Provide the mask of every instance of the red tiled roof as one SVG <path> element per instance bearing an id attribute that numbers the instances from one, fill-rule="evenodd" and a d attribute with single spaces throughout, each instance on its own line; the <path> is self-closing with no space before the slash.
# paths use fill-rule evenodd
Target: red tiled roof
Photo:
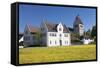
<path id="1" fill-rule="evenodd" d="M 31 33 L 35 33 L 38 32 L 39 29 L 36 27 L 30 26 L 32 25 L 27 25 L 29 30 Z"/>

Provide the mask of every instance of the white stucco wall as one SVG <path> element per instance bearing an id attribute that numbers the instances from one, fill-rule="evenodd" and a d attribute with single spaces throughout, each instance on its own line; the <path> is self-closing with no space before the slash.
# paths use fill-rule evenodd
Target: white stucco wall
<path id="1" fill-rule="evenodd" d="M 45 29 L 41 30 L 43 34 L 44 32 L 45 34 L 46 35 L 42 37 L 41 40 L 43 43 L 44 44 L 48 46 L 67 46 L 71 44 L 70 37 L 70 33 L 63 33 L 63 27 L 61 23 L 59 23 L 59 25 L 57 27 L 57 32 L 49 32 L 47 27 L 46 27 L 45 23 L 42 23 L 40 27 Z M 52 34 L 56 34 L 56 36 L 52 36 Z M 65 37 L 65 35 L 66 34 L 69 36 Z M 60 41 L 61 39 L 61 43 L 60 45 Z M 61 38 L 60 36 L 61 33 Z M 59 30 L 59 28 L 60 28 L 60 29 Z M 50 36 L 50 34 L 51 34 L 51 35 Z"/>
<path id="2" fill-rule="evenodd" d="M 70 33 L 64 33 L 52 32 L 48 32 L 47 35 L 47 46 L 69 46 L 71 44 L 70 41 Z M 57 35 L 55 36 L 51 36 L 49 35 L 53 33 Z M 67 37 L 63 36 L 66 34 L 69 36 Z M 62 45 L 60 45 L 60 39 L 62 42 L 61 41 Z M 61 38 L 60 36 L 61 33 Z M 50 42 L 51 40 L 51 44 Z"/>
<path id="3" fill-rule="evenodd" d="M 94 42 L 94 40 L 92 39 L 84 39 L 82 40 L 84 44 L 88 44 L 92 42 Z"/>

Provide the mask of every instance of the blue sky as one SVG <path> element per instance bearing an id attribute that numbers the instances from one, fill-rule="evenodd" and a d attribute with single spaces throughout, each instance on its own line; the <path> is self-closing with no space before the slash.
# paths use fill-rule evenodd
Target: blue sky
<path id="1" fill-rule="evenodd" d="M 69 7 L 61 7 L 47 6 L 31 5 L 20 5 L 19 8 L 19 32 L 23 32 L 26 24 L 30 24 L 36 27 L 39 27 L 42 21 L 43 22 L 45 20 L 49 21 L 50 22 L 57 23 L 62 22 L 64 24 L 68 27 L 73 27 L 73 24 L 75 20 L 75 17 L 79 14 L 80 17 L 84 25 L 86 31 L 87 30 L 91 28 L 92 28 L 92 26 L 96 24 L 96 9 L 90 8 L 85 8 Z"/>

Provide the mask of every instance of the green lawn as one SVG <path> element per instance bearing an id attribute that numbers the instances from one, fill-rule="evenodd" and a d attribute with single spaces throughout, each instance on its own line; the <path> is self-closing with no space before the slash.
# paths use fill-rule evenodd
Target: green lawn
<path id="1" fill-rule="evenodd" d="M 65 46 L 51 47 L 37 47 L 25 48 L 19 49 L 19 62 L 20 64 L 33 63 L 49 62 L 62 61 L 68 61 L 83 60 L 95 60 L 96 58 L 96 45 L 79 45 L 81 46 L 78 45 L 76 46 Z"/>

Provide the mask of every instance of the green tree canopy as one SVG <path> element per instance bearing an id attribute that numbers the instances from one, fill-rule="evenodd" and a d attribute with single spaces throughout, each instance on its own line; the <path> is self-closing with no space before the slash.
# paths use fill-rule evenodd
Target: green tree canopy
<path id="1" fill-rule="evenodd" d="M 92 31 L 91 34 L 92 38 L 96 37 L 96 25 L 92 27 Z"/>

